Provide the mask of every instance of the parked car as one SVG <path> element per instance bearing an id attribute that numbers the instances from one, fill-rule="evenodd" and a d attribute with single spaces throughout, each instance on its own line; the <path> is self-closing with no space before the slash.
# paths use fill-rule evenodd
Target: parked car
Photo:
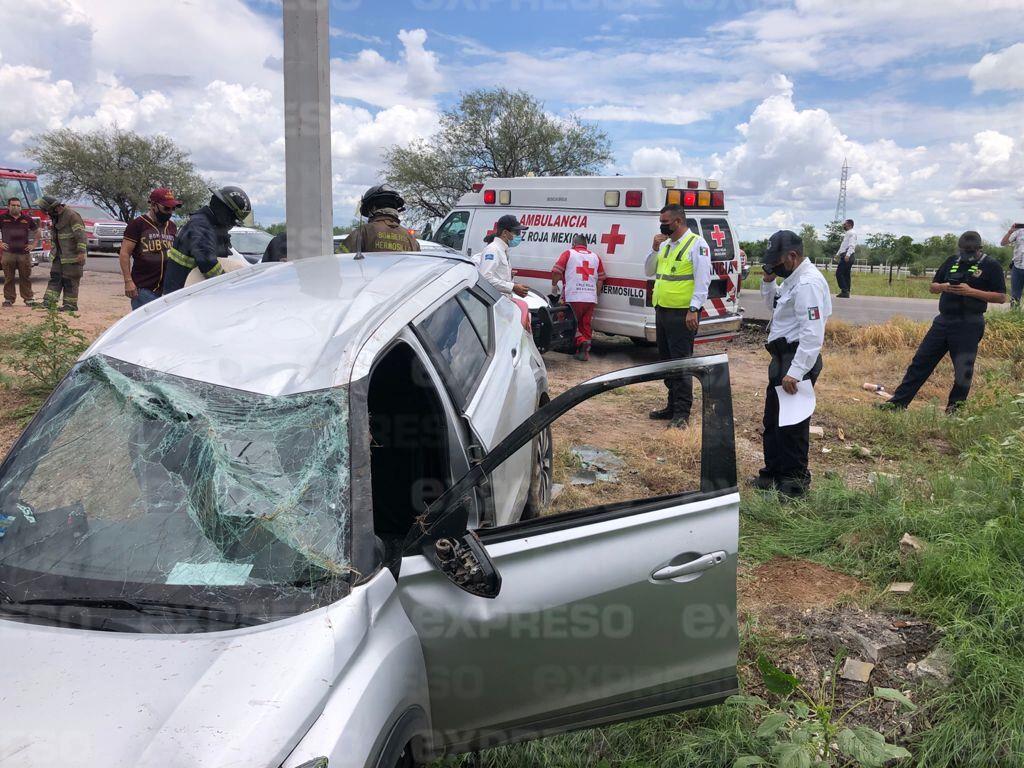
<path id="1" fill-rule="evenodd" d="M 271 234 L 259 229 L 238 226 L 232 228 L 229 233 L 231 238 L 232 248 L 250 264 L 260 263 L 267 246 L 273 238 Z"/>
<path id="2" fill-rule="evenodd" d="M 118 253 L 120 249 L 127 224 L 110 216 L 111 215 L 94 206 L 76 204 L 69 206 L 81 215 L 86 228 L 88 248 L 90 252 Z"/>
<path id="3" fill-rule="evenodd" d="M 647 365 L 598 376 L 549 400 L 545 369 L 516 307 L 483 280 L 463 256 L 376 254 L 363 260 L 333 256 L 244 269 L 175 293 L 126 316 L 98 339 L 49 398 L 0 467 L 0 676 L 9 699 L 0 733 L 0 755 L 16 755 L 19 768 L 105 768 L 109 766 L 319 768 L 412 766 L 438 755 L 718 701 L 737 690 L 735 593 L 738 504 L 728 370 L 724 355 Z M 553 420 L 597 394 L 684 373 L 700 379 L 703 405 L 700 491 L 549 515 Z"/>

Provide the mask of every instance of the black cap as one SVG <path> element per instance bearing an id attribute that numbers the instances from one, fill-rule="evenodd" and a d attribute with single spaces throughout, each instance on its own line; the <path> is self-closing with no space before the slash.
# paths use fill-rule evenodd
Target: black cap
<path id="1" fill-rule="evenodd" d="M 500 217 L 496 225 L 496 232 L 500 233 L 501 232 L 507 230 L 519 233 L 527 230 L 529 228 L 520 224 L 516 216 L 509 214 L 507 214 Z"/>
<path id="2" fill-rule="evenodd" d="M 770 237 L 769 242 L 763 257 L 763 264 L 769 268 L 779 263 L 783 255 L 791 250 L 803 254 L 803 242 L 799 235 L 789 230 L 781 230 L 776 232 Z"/>
<path id="3" fill-rule="evenodd" d="M 983 246 L 981 235 L 976 231 L 965 231 L 958 240 L 958 249 L 963 252 L 972 253 L 980 251 Z"/>

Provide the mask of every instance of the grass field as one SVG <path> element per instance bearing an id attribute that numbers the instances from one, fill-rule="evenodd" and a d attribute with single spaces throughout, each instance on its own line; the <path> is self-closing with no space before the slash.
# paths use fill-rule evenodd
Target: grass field
<path id="1" fill-rule="evenodd" d="M 871 433 L 872 444 L 898 461 L 894 474 L 867 487 L 853 487 L 838 474 L 818 479 L 808 499 L 784 506 L 775 496 L 742 490 L 740 559 L 749 566 L 780 556 L 813 561 L 869 581 L 876 589 L 868 603 L 882 604 L 881 590 L 892 581 L 915 581 L 914 592 L 901 600 L 900 608 L 936 624 L 942 631 L 941 647 L 951 655 L 953 682 L 944 688 L 912 691 L 926 725 L 903 740 L 913 756 L 898 764 L 927 768 L 1024 765 L 1024 389 L 1021 358 L 1024 353 L 1024 314 L 1007 312 L 991 323 L 987 360 L 966 409 L 951 418 L 932 405 L 904 412 L 880 412 L 857 405 L 821 403 L 824 418 L 840 419 L 851 433 Z M 566 735 L 483 753 L 482 764 L 494 768 L 553 766 L 624 768 L 718 768 L 732 765 L 740 754 L 764 754 L 764 765 L 781 768 L 754 733 L 757 723 L 736 707 L 722 706 Z M 924 329 L 906 325 L 843 330 L 828 343 L 848 347 L 850 365 L 887 347 L 911 347 Z M 896 543 L 905 531 L 926 541 L 924 552 L 914 558 L 901 557 Z M 758 634 L 757 625 L 741 625 L 743 654 L 771 642 Z M 845 768 L 869 764 L 850 760 Z"/>
<path id="2" fill-rule="evenodd" d="M 854 272 L 852 279 L 852 294 L 859 295 L 906 298 L 935 298 L 929 291 L 931 276 L 911 277 L 905 274 L 898 276 L 894 275 L 890 286 L 887 273 L 883 271 L 870 272 Z M 833 293 L 838 293 L 838 287 L 835 280 L 834 265 L 826 268 L 820 268 L 828 281 Z M 759 284 L 759 278 L 755 269 L 750 274 L 743 283 L 744 288 L 757 291 Z"/>

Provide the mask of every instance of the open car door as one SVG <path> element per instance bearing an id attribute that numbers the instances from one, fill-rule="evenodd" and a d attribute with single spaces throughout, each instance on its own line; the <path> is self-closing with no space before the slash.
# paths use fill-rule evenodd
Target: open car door
<path id="1" fill-rule="evenodd" d="M 469 751 L 568 730 L 718 702 L 737 691 L 736 577 L 739 497 L 737 490 L 731 392 L 725 354 L 640 366 L 596 377 L 558 396 L 516 429 L 426 512 L 401 564 L 398 593 L 422 643 L 428 677 L 435 748 L 449 752 Z M 566 511 L 472 534 L 465 533 L 465 511 L 474 491 L 503 462 L 557 419 L 595 396 L 621 387 L 690 374 L 702 384 L 702 402 L 699 489 Z M 449 557 L 460 542 L 468 544 L 441 569 L 437 555 Z M 484 574 L 471 585 L 452 583 Z M 648 435 L 654 442 L 664 439 L 661 430 Z"/>

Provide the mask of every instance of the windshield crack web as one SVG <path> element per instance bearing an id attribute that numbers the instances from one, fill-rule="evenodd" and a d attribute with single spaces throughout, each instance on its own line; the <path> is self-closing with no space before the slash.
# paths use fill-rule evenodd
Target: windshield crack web
<path id="1" fill-rule="evenodd" d="M 347 390 L 339 388 L 273 398 L 186 379 L 95 356 L 80 363 L 58 389 L 28 431 L 0 478 L 0 507 L 8 520 L 0 520 L 0 564 L 40 575 L 107 582 L 112 597 L 156 585 L 309 587 L 330 577 L 348 575 L 349 458 Z"/>

